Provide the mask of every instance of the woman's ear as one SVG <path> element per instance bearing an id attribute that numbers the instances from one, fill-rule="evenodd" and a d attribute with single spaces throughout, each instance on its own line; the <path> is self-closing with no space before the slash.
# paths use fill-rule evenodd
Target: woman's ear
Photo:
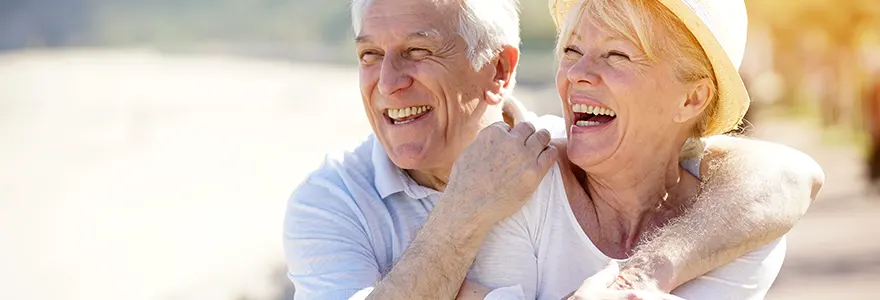
<path id="1" fill-rule="evenodd" d="M 492 84 L 490 88 L 487 92 L 487 100 L 489 104 L 496 105 L 512 93 L 515 81 L 515 73 L 519 60 L 520 54 L 518 49 L 509 45 L 505 45 L 493 61 L 492 65 L 494 73 L 492 80 Z"/>
<path id="2" fill-rule="evenodd" d="M 673 121 L 680 123 L 683 123 L 693 119 L 699 117 L 706 108 L 714 96 L 714 91 L 710 87 L 712 82 L 708 79 L 705 78 L 693 83 L 686 97 L 678 107 L 678 113 Z"/>

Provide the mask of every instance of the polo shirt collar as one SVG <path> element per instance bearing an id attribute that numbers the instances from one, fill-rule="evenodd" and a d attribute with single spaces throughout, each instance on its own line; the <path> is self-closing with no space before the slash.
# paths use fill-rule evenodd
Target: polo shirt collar
<path id="1" fill-rule="evenodd" d="M 416 199 L 422 199 L 432 195 L 439 194 L 440 192 L 430 188 L 424 187 L 415 182 L 407 173 L 393 163 L 377 138 L 373 136 L 373 144 L 371 161 L 374 167 L 374 183 L 380 196 L 385 199 L 392 195 L 403 191 L 409 198 Z"/>

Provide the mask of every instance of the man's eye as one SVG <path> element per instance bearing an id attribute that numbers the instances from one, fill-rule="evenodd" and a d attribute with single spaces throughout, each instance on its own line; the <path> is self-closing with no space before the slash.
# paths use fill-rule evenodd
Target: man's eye
<path id="1" fill-rule="evenodd" d="M 360 54 L 360 61 L 365 64 L 370 64 L 375 62 L 381 59 L 381 55 L 375 52 L 371 51 L 365 51 Z"/>
<path id="2" fill-rule="evenodd" d="M 430 55 L 431 54 L 428 50 L 420 48 L 412 48 L 408 49 L 408 56 L 413 59 L 418 60 L 422 59 Z"/>

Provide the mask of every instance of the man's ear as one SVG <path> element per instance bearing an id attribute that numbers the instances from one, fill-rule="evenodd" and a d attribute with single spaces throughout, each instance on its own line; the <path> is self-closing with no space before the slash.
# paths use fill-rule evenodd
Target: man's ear
<path id="1" fill-rule="evenodd" d="M 679 105 L 678 110 L 678 114 L 675 116 L 674 121 L 679 123 L 683 123 L 693 119 L 699 117 L 706 108 L 714 95 L 713 89 L 710 88 L 711 82 L 709 79 L 704 78 L 692 84 L 691 88 L 686 97 Z"/>
<path id="2" fill-rule="evenodd" d="M 520 53 L 518 48 L 504 44 L 501 51 L 492 62 L 494 68 L 494 74 L 492 80 L 492 84 L 487 94 L 487 99 L 490 104 L 496 105 L 512 93 L 512 90 L 515 84 L 515 73 L 520 57 Z"/>

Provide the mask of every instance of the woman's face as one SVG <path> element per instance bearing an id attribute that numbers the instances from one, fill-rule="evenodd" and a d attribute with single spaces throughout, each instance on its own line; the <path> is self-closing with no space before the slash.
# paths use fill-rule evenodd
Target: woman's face
<path id="1" fill-rule="evenodd" d="M 601 30 L 585 17 L 561 48 L 565 50 L 560 62 L 556 80 L 568 131 L 568 154 L 571 161 L 587 171 L 611 171 L 629 166 L 640 157 L 662 155 L 677 155 L 683 139 L 673 146 L 686 129 L 681 117 L 682 107 L 694 86 L 679 82 L 667 59 L 650 60 L 640 48 L 620 35 Z"/>

